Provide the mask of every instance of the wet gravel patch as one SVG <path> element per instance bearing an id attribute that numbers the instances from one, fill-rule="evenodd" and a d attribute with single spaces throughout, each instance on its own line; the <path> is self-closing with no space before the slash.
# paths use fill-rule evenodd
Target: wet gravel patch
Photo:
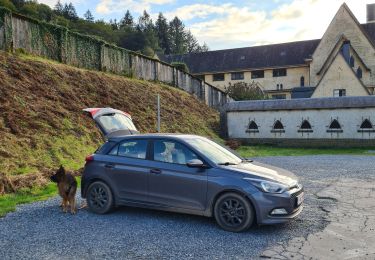
<path id="1" fill-rule="evenodd" d="M 298 218 L 286 224 L 281 225 L 254 227 L 247 232 L 237 234 L 223 231 L 216 225 L 213 219 L 203 217 L 124 207 L 116 210 L 112 213 L 104 216 L 92 214 L 86 210 L 80 210 L 76 216 L 62 213 L 58 206 L 60 200 L 57 198 L 18 207 L 17 211 L 9 214 L 0 220 L 0 259 L 111 259 L 115 258 L 130 259 L 175 259 L 179 258 L 190 259 L 243 259 L 256 258 L 268 247 L 279 242 L 287 241 L 296 236 L 304 236 L 322 229 L 328 224 L 325 220 L 326 213 L 320 208 L 329 206 L 334 201 L 318 199 L 314 194 L 339 178 L 353 178 L 367 179 L 375 176 L 375 156 L 303 156 L 301 157 L 281 157 L 255 158 L 259 162 L 267 163 L 293 171 L 299 176 L 306 189 L 305 209 Z"/>

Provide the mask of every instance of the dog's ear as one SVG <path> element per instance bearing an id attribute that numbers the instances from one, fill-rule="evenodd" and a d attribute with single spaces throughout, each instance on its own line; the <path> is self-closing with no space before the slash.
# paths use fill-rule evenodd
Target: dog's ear
<path id="1" fill-rule="evenodd" d="M 65 174 L 65 167 L 64 169 L 63 165 L 61 165 L 58 171 L 60 174 Z"/>

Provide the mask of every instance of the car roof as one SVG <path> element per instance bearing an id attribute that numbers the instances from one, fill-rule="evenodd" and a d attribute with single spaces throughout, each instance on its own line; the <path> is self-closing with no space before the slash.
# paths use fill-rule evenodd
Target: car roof
<path id="1" fill-rule="evenodd" d="M 157 138 L 164 138 L 182 140 L 192 138 L 202 138 L 202 136 L 188 134 L 168 133 L 149 133 L 147 134 L 137 134 L 131 135 L 117 136 L 109 139 L 109 141 L 116 141 L 114 142 L 120 141 L 126 139 L 133 139 L 146 138 L 150 139 Z"/>

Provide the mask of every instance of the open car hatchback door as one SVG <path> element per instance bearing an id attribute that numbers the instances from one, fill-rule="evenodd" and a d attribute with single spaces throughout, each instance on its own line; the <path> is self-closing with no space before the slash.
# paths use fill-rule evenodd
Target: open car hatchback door
<path id="1" fill-rule="evenodd" d="M 130 115 L 120 110 L 115 109 L 111 108 L 86 108 L 82 110 L 89 115 L 95 122 L 105 137 L 106 138 L 121 136 L 126 135 L 138 134 L 140 132 L 136 128 L 132 121 L 132 119 Z"/>

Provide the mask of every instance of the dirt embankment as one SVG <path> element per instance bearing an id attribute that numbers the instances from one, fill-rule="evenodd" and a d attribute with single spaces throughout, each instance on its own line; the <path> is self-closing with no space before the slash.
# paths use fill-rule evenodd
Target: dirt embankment
<path id="1" fill-rule="evenodd" d="M 156 126 L 156 95 L 161 94 L 161 104 L 162 132 L 194 133 L 207 136 L 216 137 L 218 122 L 218 113 L 190 95 L 178 89 L 161 84 L 131 79 L 104 73 L 79 69 L 33 57 L 11 55 L 0 51 L 0 172 L 12 179 L 17 176 L 45 172 L 43 169 L 52 169 L 62 164 L 73 171 L 82 167 L 85 156 L 93 152 L 102 141 L 102 137 L 92 121 L 81 112 L 84 107 L 113 107 L 129 112 L 132 116 L 136 125 L 141 132 L 155 132 Z"/>

